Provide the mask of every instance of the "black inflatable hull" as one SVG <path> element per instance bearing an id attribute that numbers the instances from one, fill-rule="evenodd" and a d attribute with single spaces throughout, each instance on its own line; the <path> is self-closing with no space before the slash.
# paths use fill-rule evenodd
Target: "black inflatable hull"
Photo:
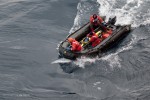
<path id="1" fill-rule="evenodd" d="M 94 56 L 98 54 L 102 53 L 107 50 L 118 41 L 120 40 L 129 33 L 131 29 L 131 25 L 119 26 L 111 25 L 109 26 L 113 29 L 113 33 L 107 38 L 100 43 L 100 44 L 93 48 L 84 50 L 80 52 L 76 52 L 68 51 L 66 49 L 69 43 L 67 42 L 67 38 L 71 37 L 77 39 L 75 40 L 81 41 L 82 38 L 86 36 L 85 35 L 90 32 L 90 24 L 88 23 L 86 24 L 78 30 L 71 34 L 69 34 L 65 40 L 65 41 L 62 42 L 59 47 L 59 52 L 60 56 L 68 59 L 77 59 L 75 58 L 79 57 L 83 55 L 88 56 Z M 95 32 L 99 31 L 99 28 L 95 30 Z"/>

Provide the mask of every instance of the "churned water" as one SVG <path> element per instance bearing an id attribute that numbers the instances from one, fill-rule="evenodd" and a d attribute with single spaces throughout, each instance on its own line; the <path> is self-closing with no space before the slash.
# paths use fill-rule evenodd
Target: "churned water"
<path id="1" fill-rule="evenodd" d="M 0 0 L 0 100 L 149 100 L 150 98 L 150 24 L 150 0 Z M 78 58 L 75 62 L 67 59 L 58 59 L 58 52 L 57 48 L 59 44 L 66 36 L 79 28 L 89 20 L 89 16 L 94 13 L 104 16 L 107 16 L 106 21 L 111 16 L 117 16 L 117 24 L 125 25 L 126 24 L 132 24 L 133 31 L 115 47 L 109 51 L 101 58 L 96 57 L 91 59 L 86 57 Z M 70 71 L 70 68 L 76 69 Z"/>

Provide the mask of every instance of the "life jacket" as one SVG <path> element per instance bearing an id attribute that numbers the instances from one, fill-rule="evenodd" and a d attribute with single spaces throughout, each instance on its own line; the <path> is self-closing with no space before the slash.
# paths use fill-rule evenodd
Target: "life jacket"
<path id="1" fill-rule="evenodd" d="M 96 19 L 93 18 L 93 16 L 90 16 L 90 23 L 91 23 L 95 26 L 96 26 L 102 23 L 103 21 L 103 19 L 99 16 L 98 15 Z"/>
<path id="2" fill-rule="evenodd" d="M 99 43 L 100 45 L 101 40 L 98 36 L 97 34 L 93 34 L 93 35 L 90 39 L 91 44 L 92 42 L 92 47 L 94 47 L 98 45 Z"/>
<path id="3" fill-rule="evenodd" d="M 103 33 L 102 38 L 105 39 L 109 37 L 112 33 L 112 30 L 108 30 L 107 32 Z"/>
<path id="4" fill-rule="evenodd" d="M 72 46 L 71 50 L 74 51 L 81 51 L 82 48 L 79 42 L 78 41 L 74 41 L 73 43 L 72 41 Z"/>
<path id="5" fill-rule="evenodd" d="M 109 37 L 111 35 L 107 33 L 106 33 L 102 35 L 102 38 L 105 39 Z"/>

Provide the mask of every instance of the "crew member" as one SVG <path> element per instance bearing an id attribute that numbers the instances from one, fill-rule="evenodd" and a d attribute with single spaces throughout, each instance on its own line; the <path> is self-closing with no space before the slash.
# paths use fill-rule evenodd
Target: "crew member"
<path id="1" fill-rule="evenodd" d="M 70 50 L 73 51 L 81 51 L 82 49 L 82 48 L 79 42 L 72 38 L 68 38 L 68 41 L 71 45 Z"/>
<path id="2" fill-rule="evenodd" d="M 112 32 L 111 28 L 110 30 L 108 30 L 102 34 L 102 38 L 105 39 L 109 37 L 112 33 Z"/>
<path id="3" fill-rule="evenodd" d="M 90 26 L 92 33 L 97 27 L 101 26 L 103 31 L 106 31 L 106 27 L 105 26 L 106 24 L 101 17 L 96 14 L 92 14 L 94 15 L 90 16 Z"/>
<path id="4" fill-rule="evenodd" d="M 90 32 L 87 36 L 89 37 L 89 41 L 92 43 L 92 47 L 94 47 L 98 45 L 98 43 L 99 45 L 101 41 L 102 41 L 95 32 Z"/>

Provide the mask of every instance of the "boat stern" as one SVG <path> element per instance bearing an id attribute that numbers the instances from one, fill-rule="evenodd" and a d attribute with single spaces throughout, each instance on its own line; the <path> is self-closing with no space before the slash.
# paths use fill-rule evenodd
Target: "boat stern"
<path id="1" fill-rule="evenodd" d="M 66 49 L 66 47 L 63 47 L 64 43 L 60 43 L 62 44 L 59 46 L 59 57 L 63 58 L 72 59 L 72 60 L 76 59 L 76 54 L 71 51 Z"/>

